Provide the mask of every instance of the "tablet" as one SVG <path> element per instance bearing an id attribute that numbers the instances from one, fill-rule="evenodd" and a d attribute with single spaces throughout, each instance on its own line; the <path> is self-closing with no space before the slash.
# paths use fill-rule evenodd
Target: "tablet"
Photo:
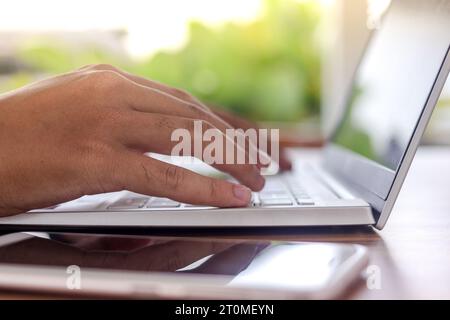
<path id="1" fill-rule="evenodd" d="M 322 299 L 337 298 L 354 282 L 362 279 L 362 273 L 369 261 L 365 248 L 359 245 L 341 244 L 289 242 L 177 237 L 98 235 L 59 233 L 30 233 L 11 233 L 0 237 L 0 289 L 33 291 L 79 297 L 125 298 L 216 299 Z"/>

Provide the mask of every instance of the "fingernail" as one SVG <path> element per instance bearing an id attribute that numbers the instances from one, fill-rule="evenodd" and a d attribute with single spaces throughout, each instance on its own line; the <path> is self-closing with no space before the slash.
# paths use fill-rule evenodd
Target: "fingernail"
<path id="1" fill-rule="evenodd" d="M 238 200 L 239 198 L 240 202 L 247 204 L 250 202 L 251 198 L 251 190 L 244 186 L 240 185 L 234 185 L 233 190 L 234 195 Z"/>

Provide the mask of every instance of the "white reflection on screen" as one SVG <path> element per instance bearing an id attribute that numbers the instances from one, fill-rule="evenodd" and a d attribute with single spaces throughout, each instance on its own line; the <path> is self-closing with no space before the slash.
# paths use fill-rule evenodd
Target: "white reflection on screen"
<path id="1" fill-rule="evenodd" d="M 336 250 L 335 246 L 314 244 L 308 245 L 296 245 L 284 244 L 270 247 L 262 251 L 253 261 L 248 268 L 235 277 L 229 284 L 231 286 L 249 286 L 265 288 L 278 288 L 282 287 L 296 289 L 308 289 L 323 285 L 328 281 L 331 274 L 333 274 L 333 262 L 342 254 L 341 250 Z"/>

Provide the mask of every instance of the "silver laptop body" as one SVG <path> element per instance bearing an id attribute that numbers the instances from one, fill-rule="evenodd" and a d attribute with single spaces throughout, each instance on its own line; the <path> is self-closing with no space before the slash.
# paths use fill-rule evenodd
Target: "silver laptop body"
<path id="1" fill-rule="evenodd" d="M 88 196 L 51 208 L 33 211 L 19 215 L 0 219 L 0 227 L 14 229 L 70 228 L 151 227 L 259 227 L 372 225 L 379 229 L 383 228 L 389 216 L 432 112 L 436 105 L 450 70 L 450 0 L 394 0 L 379 30 L 375 31 L 357 70 L 342 119 L 322 152 L 321 161 L 297 166 L 293 172 L 269 177 L 263 191 L 255 193 L 252 205 L 245 208 L 231 208 L 227 209 L 195 206 L 179 203 L 171 200 L 135 194 L 125 191 L 114 193 Z"/>

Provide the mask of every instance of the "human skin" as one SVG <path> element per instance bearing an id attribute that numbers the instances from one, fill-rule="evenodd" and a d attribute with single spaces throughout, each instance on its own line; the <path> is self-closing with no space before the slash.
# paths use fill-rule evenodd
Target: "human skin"
<path id="1" fill-rule="evenodd" d="M 146 79 L 132 75 L 108 65 L 94 65 L 38 82 L 0 96 L 0 216 L 12 215 L 72 200 L 84 195 L 126 190 L 152 196 L 167 197 L 181 202 L 226 207 L 246 206 L 251 198 L 251 190 L 258 191 L 264 187 L 264 178 L 260 175 L 261 164 L 217 164 L 216 168 L 229 174 L 237 179 L 239 184 L 203 176 L 182 168 L 146 156 L 147 151 L 169 155 L 174 144 L 170 137 L 175 128 L 184 128 L 192 132 L 194 121 L 201 120 L 204 127 L 224 132 L 232 126 L 186 92 Z"/>

